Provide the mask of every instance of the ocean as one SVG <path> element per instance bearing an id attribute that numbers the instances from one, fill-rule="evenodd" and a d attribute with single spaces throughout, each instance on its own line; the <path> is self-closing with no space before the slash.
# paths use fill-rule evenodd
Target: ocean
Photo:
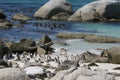
<path id="1" fill-rule="evenodd" d="M 28 21 L 28 23 L 33 23 L 31 24 L 26 24 L 21 26 L 24 26 L 24 29 L 15 28 L 8 30 L 0 30 L 0 37 L 6 40 L 6 41 L 10 40 L 11 41 L 17 41 L 23 38 L 27 38 L 35 40 L 39 40 L 43 35 L 43 34 L 47 34 L 53 39 L 57 39 L 55 35 L 59 32 L 66 32 L 83 33 L 87 33 L 100 35 L 109 36 L 113 37 L 120 38 L 120 23 L 109 23 L 99 22 L 95 23 L 89 22 L 74 22 L 62 21 L 58 21 L 40 20 L 31 20 L 33 21 Z M 33 15 L 36 10 L 47 2 L 49 0 L 0 0 L 0 10 L 3 10 L 6 15 L 7 15 L 7 19 L 10 20 L 14 14 L 18 13 L 22 13 L 27 15 L 33 18 Z M 97 44 L 89 43 L 85 42 L 80 40 L 80 41 L 73 40 L 72 44 L 70 40 L 70 42 L 67 42 L 72 45 L 71 48 L 72 50 L 73 46 L 75 50 L 83 49 L 84 50 L 88 50 L 98 48 L 108 48 L 116 46 L 120 46 L 120 44 L 119 43 L 115 44 L 109 43 L 104 44 L 100 44 L 96 43 Z M 73 8 L 73 11 L 75 11 L 81 7 L 82 6 L 90 2 L 94 1 L 96 0 L 67 0 L 72 4 Z M 48 27 L 42 27 L 49 22 L 51 26 L 54 24 L 58 25 L 63 24 L 65 25 L 65 28 L 53 29 L 52 29 Z M 32 24 L 38 22 L 42 24 L 44 24 L 38 27 L 37 27 Z M 14 24 L 19 24 L 16 22 L 14 22 Z M 65 48 L 70 48 L 70 46 L 69 46 Z"/>

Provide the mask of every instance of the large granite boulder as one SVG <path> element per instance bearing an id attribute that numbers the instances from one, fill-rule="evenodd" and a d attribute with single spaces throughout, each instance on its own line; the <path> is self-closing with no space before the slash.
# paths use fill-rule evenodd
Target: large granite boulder
<path id="1" fill-rule="evenodd" d="M 113 47 L 104 51 L 103 52 L 101 55 L 102 56 L 107 57 L 109 61 L 109 62 L 117 64 L 120 64 L 120 47 Z"/>
<path id="2" fill-rule="evenodd" d="M 119 19 L 120 17 L 119 13 L 120 15 L 120 4 L 119 6 L 120 2 L 119 0 L 98 0 L 100 1 L 95 1 L 88 4 L 78 9 L 73 15 L 68 18 L 69 21 L 109 21 L 111 19 Z"/>
<path id="3" fill-rule="evenodd" d="M 30 78 L 21 70 L 17 68 L 3 68 L 5 69 L 0 69 L 0 80 L 30 80 Z"/>
<path id="4" fill-rule="evenodd" d="M 77 68 L 73 68 L 75 69 L 71 68 L 67 70 L 60 71 L 50 80 L 115 80 L 115 77 L 112 75 L 107 74 L 107 72 L 105 71 L 93 71 L 85 67 L 79 67 Z"/>
<path id="5" fill-rule="evenodd" d="M 34 17 L 38 18 L 47 19 L 48 19 L 57 14 L 63 12 L 67 12 L 65 13 L 71 14 L 72 12 L 72 7 L 70 3 L 68 1 L 64 0 L 49 0 L 48 2 L 39 9 L 37 9 L 39 10 L 35 12 Z"/>
<path id="6" fill-rule="evenodd" d="M 23 14 L 15 14 L 13 17 L 14 20 L 19 20 L 24 21 L 32 19 L 31 18 Z"/>

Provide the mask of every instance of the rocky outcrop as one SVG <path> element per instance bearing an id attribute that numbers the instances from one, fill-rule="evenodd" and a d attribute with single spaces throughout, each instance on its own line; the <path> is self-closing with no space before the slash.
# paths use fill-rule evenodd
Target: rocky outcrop
<path id="1" fill-rule="evenodd" d="M 44 35 L 42 39 L 41 37 L 40 44 L 41 45 L 46 45 L 51 46 L 52 44 L 52 40 L 48 35 Z M 50 44 L 49 45 L 49 43 L 50 43 Z"/>
<path id="2" fill-rule="evenodd" d="M 105 50 L 102 52 L 101 56 L 107 57 L 109 61 L 109 62 L 117 64 L 120 64 L 120 47 L 112 47 L 112 48 Z"/>
<path id="3" fill-rule="evenodd" d="M 108 21 L 112 19 L 119 19 L 120 17 L 119 13 L 120 15 L 120 4 L 119 6 L 120 2 L 119 0 L 98 0 L 100 1 L 95 1 L 88 4 L 78 9 L 73 15 L 68 18 L 69 21 Z"/>
<path id="4" fill-rule="evenodd" d="M 112 75 L 107 74 L 107 72 L 105 71 L 93 71 L 89 69 L 86 67 L 79 67 L 75 69 L 72 68 L 74 67 L 71 68 L 67 70 L 60 71 L 50 80 L 115 80 L 115 77 Z"/>
<path id="5" fill-rule="evenodd" d="M 15 14 L 13 17 L 14 20 L 18 20 L 23 21 L 30 20 L 31 18 L 23 14 Z"/>
<path id="6" fill-rule="evenodd" d="M 104 36 L 97 35 L 91 34 L 87 34 L 73 33 L 58 33 L 57 36 L 58 38 L 69 39 L 83 39 L 88 42 L 97 43 L 120 43 L 120 39 L 112 37 Z"/>
<path id="7" fill-rule="evenodd" d="M 72 13 L 72 9 L 71 5 L 68 1 L 64 0 L 49 0 L 48 2 L 39 9 L 37 9 L 39 10 L 35 12 L 34 17 L 39 18 L 45 19 L 49 19 L 53 16 L 62 12 L 67 12 L 65 13 L 71 14 Z"/>
<path id="8" fill-rule="evenodd" d="M 0 21 L 0 29 L 11 29 L 13 25 L 9 22 L 7 21 Z"/>
<path id="9" fill-rule="evenodd" d="M 37 51 L 37 47 L 36 46 L 35 41 L 34 41 L 27 39 L 22 39 L 22 41 L 21 39 L 19 43 L 12 43 L 9 48 L 9 51 L 14 53 L 18 52 L 19 53 L 23 53 L 25 51 L 33 53 Z"/>
<path id="10" fill-rule="evenodd" d="M 50 46 L 53 45 L 53 41 L 52 40 L 48 35 L 44 35 L 43 38 L 42 37 L 39 43 L 41 45 L 37 47 L 37 53 L 42 54 L 50 54 L 54 52 L 54 49 Z"/>
<path id="11" fill-rule="evenodd" d="M 0 80 L 30 80 L 30 78 L 21 70 L 17 68 L 3 68 L 5 69 L 0 69 Z"/>
<path id="12" fill-rule="evenodd" d="M 106 63 L 108 62 L 108 59 L 104 57 L 100 57 L 100 56 L 89 52 L 85 52 L 85 53 L 80 54 L 79 58 L 78 58 L 80 62 L 93 62 Z"/>

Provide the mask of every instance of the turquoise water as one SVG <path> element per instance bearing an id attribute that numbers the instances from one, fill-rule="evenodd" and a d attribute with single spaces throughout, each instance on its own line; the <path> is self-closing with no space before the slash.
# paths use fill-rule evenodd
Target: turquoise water
<path id="1" fill-rule="evenodd" d="M 57 21 L 41 20 L 43 21 L 39 20 L 40 21 L 32 20 L 34 21 L 29 21 L 33 23 L 36 22 L 44 24 L 50 23 L 51 27 L 54 23 L 58 25 L 63 24 L 65 24 L 66 30 L 65 28 L 55 29 L 51 29 L 48 27 L 45 28 L 42 26 L 37 27 L 32 24 L 23 25 L 24 27 L 24 29 L 20 29 L 14 28 L 10 30 L 1 30 L 0 33 L 0 37 L 10 39 L 14 41 L 14 40 L 18 40 L 24 38 L 28 38 L 37 40 L 41 38 L 43 34 L 47 34 L 54 39 L 56 38 L 55 35 L 56 33 L 61 32 L 71 32 L 84 33 L 88 33 L 102 35 L 115 37 L 120 38 L 120 32 L 119 34 L 120 27 L 120 23 L 90 23 L 84 22 L 86 23 L 74 22 L 61 21 Z M 0 8 L 2 11 L 3 9 L 6 15 L 7 15 L 8 19 L 11 19 L 14 14 L 18 13 L 22 13 L 27 15 L 31 17 L 33 17 L 34 12 L 40 7 L 45 4 L 48 0 L 20 0 L 22 1 L 18 0 L 0 0 Z M 70 0 L 68 1 L 72 4 L 73 8 L 74 11 L 78 9 L 80 7 L 92 1 L 96 1 L 94 0 Z M 32 12 L 28 12 L 30 11 L 29 8 L 32 9 Z M 26 11 L 26 9 L 24 10 L 20 10 L 26 8 L 28 9 Z"/>
<path id="2" fill-rule="evenodd" d="M 64 41 L 68 44 L 70 45 L 68 46 L 63 46 L 56 44 L 52 47 L 55 47 L 56 51 L 56 52 L 60 52 L 61 47 L 62 48 L 64 48 L 69 51 L 67 52 L 70 54 L 79 54 L 84 52 L 85 51 L 91 51 L 93 53 L 100 54 L 101 52 L 101 50 L 96 50 L 97 48 L 100 49 L 108 49 L 112 47 L 120 47 L 120 44 L 118 43 L 92 43 L 86 42 L 82 40 L 79 39 L 75 40 L 77 39 L 71 39 L 73 40 L 68 40 Z"/>
<path id="3" fill-rule="evenodd" d="M 37 6 L 41 4 L 41 5 L 47 2 L 49 0 L 0 0 L 0 3 L 21 3 L 26 4 L 30 3 L 28 4 L 33 3 L 31 4 Z M 73 8 L 74 11 L 80 7 L 90 2 L 94 1 L 96 0 L 67 0 L 72 4 Z"/>
<path id="4" fill-rule="evenodd" d="M 83 33 L 91 33 L 100 35 L 109 36 L 120 38 L 120 32 L 119 34 L 120 30 L 120 23 L 104 23 L 100 22 L 102 23 L 76 23 L 71 26 L 75 26 L 77 28 L 75 28 L 78 32 L 82 32 L 83 30 Z"/>

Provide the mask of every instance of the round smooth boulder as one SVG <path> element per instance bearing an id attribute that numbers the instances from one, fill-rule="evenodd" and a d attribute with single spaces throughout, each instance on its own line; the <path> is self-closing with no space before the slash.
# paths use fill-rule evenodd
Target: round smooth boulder
<path id="1" fill-rule="evenodd" d="M 69 14 L 72 14 L 72 7 L 70 3 L 68 1 L 64 0 L 49 0 L 48 2 L 39 9 L 37 9 L 39 10 L 35 12 L 34 17 L 44 19 L 48 19 L 57 14 L 63 12 L 65 12 Z"/>
<path id="2" fill-rule="evenodd" d="M 17 68 L 3 68 L 5 69 L 0 69 L 0 80 L 30 80 L 30 78 L 21 70 Z"/>
<path id="3" fill-rule="evenodd" d="M 98 0 L 100 1 L 95 1 L 88 4 L 78 9 L 73 15 L 68 18 L 69 21 L 108 21 L 112 19 L 116 19 L 116 20 L 120 18 L 120 14 L 119 16 L 120 12 L 120 4 L 119 6 L 120 2 L 119 0 Z"/>

